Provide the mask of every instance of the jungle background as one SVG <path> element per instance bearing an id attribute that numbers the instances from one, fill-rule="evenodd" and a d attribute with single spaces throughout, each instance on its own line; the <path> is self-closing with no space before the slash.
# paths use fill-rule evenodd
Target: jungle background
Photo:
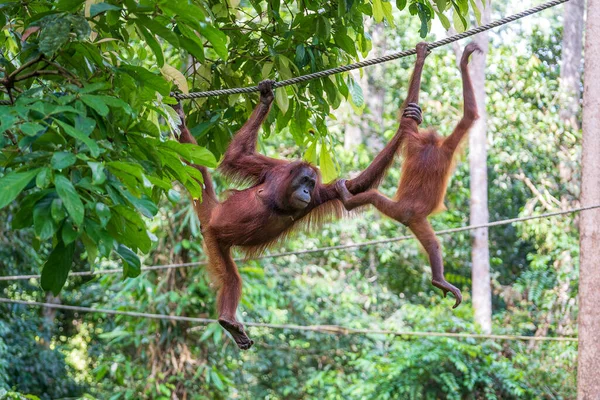
<path id="1" fill-rule="evenodd" d="M 139 266 L 204 261 L 201 232 L 188 195 L 199 190 L 178 157 L 214 167 L 236 129 L 244 122 L 258 98 L 253 94 L 185 101 L 189 127 L 205 149 L 192 154 L 167 143 L 170 135 L 169 90 L 196 91 L 252 85 L 265 78 L 282 79 L 412 47 L 418 42 L 446 37 L 448 28 L 464 30 L 482 16 L 474 2 L 382 1 L 143 1 L 0 1 L 2 79 L 17 77 L 12 90 L 5 87 L 3 99 L 18 98 L 14 106 L 0 108 L 0 175 L 18 184 L 4 187 L 0 200 L 0 275 L 42 274 L 42 288 L 38 279 L 0 282 L 0 297 L 122 310 L 214 318 L 215 296 L 201 266 L 142 272 Z M 266 398 L 381 399 L 510 399 L 571 399 L 576 397 L 577 344 L 573 342 L 538 342 L 371 335 L 336 335 L 327 333 L 247 328 L 255 347 L 242 353 L 219 326 L 109 316 L 0 304 L 0 399 L 33 395 L 42 399 L 81 398 L 136 399 Z M 441 237 L 448 281 L 462 289 L 466 299 L 457 310 L 431 286 L 428 260 L 414 240 L 326 252 L 239 262 L 245 288 L 239 315 L 244 321 L 442 332 L 480 332 L 471 303 L 471 238 L 468 231 Z M 492 221 L 578 206 L 581 136 L 577 123 L 564 118 L 560 83 L 564 8 L 558 7 L 490 32 L 486 71 L 489 217 Z M 325 180 L 359 173 L 395 133 L 398 107 L 404 98 L 415 58 L 407 58 L 277 91 L 276 104 L 260 139 L 260 151 L 271 156 L 306 159 L 320 166 Z M 577 214 L 489 228 L 493 333 L 550 336 L 577 336 L 578 239 Z M 426 61 L 421 97 L 425 126 L 439 127 L 440 134 L 449 134 L 462 113 L 462 87 L 453 46 L 435 49 Z M 296 236 L 270 251 L 292 251 L 406 235 L 407 229 L 368 208 L 361 213 Z M 449 185 L 445 211 L 431 219 L 436 230 L 469 225 L 469 149 L 466 145 Z M 493 19 L 537 5 L 539 1 L 487 2 Z M 65 278 L 67 272 L 122 267 L 123 274 Z M 402 171 L 397 161 L 380 187 L 385 194 L 392 195 Z M 38 53 L 45 56 L 35 71 L 57 71 L 26 76 L 18 69 Z M 222 192 L 229 187 L 216 173 L 215 182 Z"/>

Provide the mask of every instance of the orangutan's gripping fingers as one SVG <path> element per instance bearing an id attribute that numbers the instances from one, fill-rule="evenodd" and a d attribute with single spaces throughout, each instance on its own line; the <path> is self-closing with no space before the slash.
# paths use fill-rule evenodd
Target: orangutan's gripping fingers
<path id="1" fill-rule="evenodd" d="M 275 81 L 271 80 L 264 80 L 260 82 L 258 86 L 260 94 L 261 102 L 265 104 L 271 104 L 274 98 L 273 86 L 274 86 Z"/>
<path id="2" fill-rule="evenodd" d="M 425 42 L 421 42 L 416 45 L 416 49 L 417 59 L 424 60 L 431 52 L 430 48 L 429 47 L 429 43 Z"/>
<path id="3" fill-rule="evenodd" d="M 411 118 L 417 122 L 417 124 L 421 124 L 423 119 L 422 118 L 422 111 L 420 107 L 416 104 L 414 103 L 409 103 L 406 107 L 403 113 L 403 117 Z"/>
<path id="4" fill-rule="evenodd" d="M 344 201 L 349 199 L 352 195 L 347 188 L 346 183 L 346 179 L 341 179 L 336 182 L 336 190 L 338 194 Z"/>

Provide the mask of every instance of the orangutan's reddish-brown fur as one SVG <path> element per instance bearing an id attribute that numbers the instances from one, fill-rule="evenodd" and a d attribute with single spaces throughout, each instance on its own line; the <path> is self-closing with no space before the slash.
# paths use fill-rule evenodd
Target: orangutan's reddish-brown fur
<path id="1" fill-rule="evenodd" d="M 443 290 L 445 296 L 449 290 L 456 298 L 454 309 L 462 302 L 461 291 L 445 280 L 442 256 L 439 243 L 427 218 L 431 214 L 442 209 L 447 183 L 452 170 L 453 158 L 457 148 L 478 116 L 477 107 L 468 69 L 468 61 L 471 54 L 479 49 L 475 43 L 470 43 L 464 50 L 460 64 L 463 83 L 464 115 L 450 136 L 442 138 L 432 129 L 419 132 L 418 125 L 421 121 L 420 110 L 417 106 L 422 72 L 426 52 L 426 44 L 418 44 L 417 49 L 417 60 L 411 81 L 398 133 L 401 137 L 404 160 L 402 170 L 402 175 L 396 195 L 391 200 L 374 189 L 353 196 L 340 181 L 337 187 L 345 207 L 349 210 L 367 204 L 372 204 L 383 213 L 407 226 L 421 243 L 428 254 L 432 270 L 432 284 Z"/>
<path id="2" fill-rule="evenodd" d="M 225 201 L 219 203 L 214 190 L 210 175 L 205 167 L 194 165 L 202 174 L 204 182 L 201 201 L 195 201 L 194 205 L 200 221 L 209 263 L 207 268 L 218 290 L 218 306 L 219 322 L 232 336 L 240 349 L 249 349 L 253 343 L 246 334 L 241 323 L 236 320 L 236 312 L 241 295 L 242 282 L 235 263 L 231 256 L 231 246 L 240 246 L 250 255 L 255 255 L 302 225 L 314 226 L 331 217 L 339 217 L 344 210 L 334 183 L 326 184 L 321 183 L 319 170 L 308 163 L 300 161 L 291 161 L 269 158 L 256 152 L 256 145 L 259 128 L 270 110 L 273 99 L 272 81 L 264 81 L 259 84 L 261 99 L 249 119 L 236 135 L 229 146 L 219 167 L 223 174 L 237 182 L 251 183 L 250 187 L 244 190 L 233 191 Z M 378 185 L 392 162 L 400 146 L 400 137 L 395 137 L 360 175 L 345 184 L 350 193 L 360 193 Z M 179 142 L 197 144 L 185 123 L 185 117 L 181 106 L 177 104 L 176 109 L 181 119 Z M 311 199 L 307 204 L 297 203 L 298 194 Z"/>

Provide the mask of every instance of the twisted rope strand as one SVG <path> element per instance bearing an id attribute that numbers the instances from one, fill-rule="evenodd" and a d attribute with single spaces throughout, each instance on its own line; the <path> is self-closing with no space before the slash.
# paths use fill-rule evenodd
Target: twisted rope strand
<path id="1" fill-rule="evenodd" d="M 244 322 L 245 326 L 283 330 L 307 331 L 343 335 L 360 334 L 364 335 L 371 334 L 378 334 L 413 337 L 440 337 L 486 339 L 519 341 L 524 340 L 545 341 L 579 342 L 577 337 L 557 337 L 535 336 L 509 335 L 481 334 L 442 332 L 404 331 L 397 331 L 377 329 L 357 329 L 334 325 L 305 325 Z M 204 325 L 219 322 L 215 319 L 201 318 L 161 314 L 157 314 L 129 311 L 123 311 L 107 309 L 97 309 L 77 306 L 0 298 L 0 303 L 25 305 L 31 307 L 35 306 L 79 312 L 105 314 L 110 315 L 162 320 L 177 322 L 187 322 Z M 190 331 L 198 330 L 200 327 L 191 327 Z"/>
<path id="2" fill-rule="evenodd" d="M 600 208 L 600 204 L 594 205 L 536 215 L 534 215 L 490 222 L 484 224 L 472 225 L 436 231 L 436 235 L 448 235 L 452 233 L 504 225 L 536 219 L 549 218 L 593 209 Z M 267 254 L 253 258 L 253 260 L 276 258 L 293 255 L 300 255 L 324 252 L 329 251 L 363 247 L 414 239 L 413 235 L 405 235 L 392 238 L 374 240 L 356 243 L 352 243 L 297 251 L 291 251 Z M 194 266 L 206 265 L 208 261 L 201 261 L 197 262 L 180 263 L 146 266 L 140 268 L 143 271 L 170 269 Z M 72 272 L 68 277 L 81 276 L 91 276 L 122 273 L 122 269 L 103 269 L 105 270 Z M 38 279 L 42 276 L 38 274 L 31 275 L 22 275 L 0 276 L 0 281 L 8 281 L 21 280 Z M 250 260 L 245 258 L 235 258 L 235 262 Z"/>

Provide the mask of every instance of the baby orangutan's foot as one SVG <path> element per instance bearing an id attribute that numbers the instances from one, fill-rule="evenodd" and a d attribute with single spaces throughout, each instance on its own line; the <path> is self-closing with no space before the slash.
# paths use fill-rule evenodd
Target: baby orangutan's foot
<path id="1" fill-rule="evenodd" d="M 236 343 L 241 350 L 246 350 L 250 348 L 255 342 L 249 338 L 245 332 L 242 324 L 234 320 L 232 321 L 228 319 L 221 317 L 218 321 L 221 326 L 230 333 Z"/>
<path id="2" fill-rule="evenodd" d="M 444 297 L 446 297 L 447 293 L 450 292 L 453 294 L 456 299 L 453 309 L 457 307 L 461 304 L 462 300 L 462 295 L 460 290 L 446 281 L 447 280 L 441 279 L 443 280 L 432 280 L 432 284 L 436 287 L 442 290 L 444 294 Z"/>

